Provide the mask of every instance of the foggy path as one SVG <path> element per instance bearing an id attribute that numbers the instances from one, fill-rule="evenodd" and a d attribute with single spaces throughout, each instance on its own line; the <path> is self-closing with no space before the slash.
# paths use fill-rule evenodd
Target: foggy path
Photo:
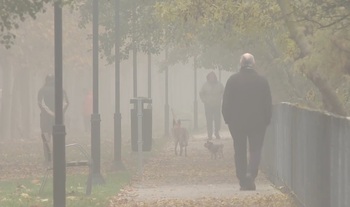
<path id="1" fill-rule="evenodd" d="M 211 159 L 210 153 L 204 146 L 206 139 L 205 134 L 195 134 L 190 139 L 187 151 L 187 157 L 175 155 L 174 150 L 173 142 L 169 141 L 161 152 L 145 164 L 144 169 L 143 178 L 135 178 L 133 182 L 122 190 L 111 202 L 111 206 L 284 206 L 293 206 L 290 198 L 272 186 L 272 185 L 261 172 L 256 182 L 257 187 L 257 191 L 240 191 L 238 182 L 234 172 L 233 149 L 232 140 L 228 132 L 224 132 L 220 140 L 213 140 L 214 143 L 224 143 L 224 158 Z"/>

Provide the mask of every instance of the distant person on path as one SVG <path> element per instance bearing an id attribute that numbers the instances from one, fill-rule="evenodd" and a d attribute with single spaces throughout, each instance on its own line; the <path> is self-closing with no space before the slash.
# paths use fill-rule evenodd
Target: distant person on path
<path id="1" fill-rule="evenodd" d="M 45 79 L 45 83 L 41 88 L 38 93 L 38 105 L 41 111 L 40 116 L 40 121 L 41 135 L 43 143 L 44 156 L 45 160 L 45 164 L 50 164 L 52 159 L 51 149 L 52 129 L 55 122 L 55 87 L 54 83 L 55 79 L 53 75 L 47 75 Z M 67 110 L 69 104 L 67 96 L 65 91 L 63 91 L 63 113 Z"/>
<path id="2" fill-rule="evenodd" d="M 213 133 L 213 124 L 214 126 L 214 130 L 215 130 L 214 134 L 217 139 L 220 139 L 220 133 L 219 133 L 221 126 L 221 110 L 222 98 L 224 90 L 224 88 L 223 84 L 219 81 L 218 80 L 216 74 L 212 71 L 206 76 L 207 80 L 202 87 L 199 93 L 200 98 L 203 103 L 204 103 L 205 113 L 207 125 L 207 130 L 208 140 L 212 139 Z"/>
<path id="3" fill-rule="evenodd" d="M 272 99 L 269 84 L 266 78 L 258 74 L 255 69 L 255 63 L 254 56 L 248 53 L 246 53 L 241 56 L 240 63 L 240 70 L 229 78 L 226 84 L 223 97 L 222 110 L 223 117 L 225 122 L 228 126 L 233 140 L 235 155 L 236 174 L 240 182 L 240 190 L 256 190 L 255 179 L 258 175 L 258 171 L 261 158 L 261 154 L 266 128 L 270 123 L 272 107 Z M 247 139 L 249 143 L 249 163 L 247 159 Z"/>

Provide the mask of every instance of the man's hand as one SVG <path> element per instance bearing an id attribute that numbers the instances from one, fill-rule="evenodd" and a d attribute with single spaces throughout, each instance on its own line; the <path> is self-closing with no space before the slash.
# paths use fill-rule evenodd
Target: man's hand
<path id="1" fill-rule="evenodd" d="M 42 109 L 44 110 L 50 115 L 54 117 L 55 117 L 55 113 L 48 108 L 48 106 L 43 102 L 45 101 L 42 101 L 41 106 Z"/>

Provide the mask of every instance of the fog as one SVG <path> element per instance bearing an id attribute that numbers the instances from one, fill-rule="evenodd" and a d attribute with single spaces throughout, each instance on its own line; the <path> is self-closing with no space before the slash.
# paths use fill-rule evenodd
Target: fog
<path id="1" fill-rule="evenodd" d="M 2 119 L 1 132 L 1 139 L 35 139 L 40 136 L 39 118 L 40 112 L 37 103 L 37 93 L 44 83 L 46 75 L 54 74 L 53 19 L 53 12 L 49 12 L 39 15 L 36 21 L 30 20 L 21 26 L 17 33 L 16 43 L 8 50 L 1 48 L 0 53 L 0 88 L 2 92 L 1 105 L 1 115 Z M 65 115 L 65 123 L 67 136 L 90 135 L 84 130 L 83 108 L 86 91 L 92 90 L 92 49 L 91 28 L 79 29 L 74 21 L 78 22 L 76 14 L 66 13 L 63 20 L 64 24 L 63 31 L 63 87 L 67 93 L 70 104 Z M 168 94 L 170 119 L 172 118 L 171 109 L 180 118 L 189 119 L 189 128 L 193 127 L 195 95 L 197 96 L 198 106 L 198 127 L 202 129 L 205 125 L 203 105 L 198 96 L 201 85 L 206 81 L 206 74 L 213 70 L 198 69 L 197 76 L 197 94 L 194 94 L 194 69 L 192 59 L 186 64 L 178 64 L 169 66 L 168 82 L 169 90 Z M 101 117 L 101 137 L 108 139 L 113 137 L 113 128 L 115 108 L 115 68 L 114 63 L 108 64 L 100 52 L 99 67 L 99 110 Z M 152 56 L 151 94 L 153 110 L 153 131 L 156 136 L 161 136 L 164 131 L 165 83 L 165 73 L 160 69 L 165 57 L 164 51 L 157 55 Z M 120 103 L 122 119 L 122 133 L 124 138 L 130 137 L 130 110 L 132 106 L 129 101 L 133 96 L 133 78 L 132 52 L 130 51 L 129 58 L 121 61 L 120 74 Z M 137 95 L 141 97 L 148 97 L 148 64 L 147 55 L 143 53 L 137 53 Z M 231 73 L 213 69 L 223 84 Z M 43 29 L 43 26 L 48 26 L 48 29 Z M 70 30 L 73 26 L 74 31 Z"/>
<path id="2" fill-rule="evenodd" d="M 198 94 L 194 94 L 194 72 L 192 62 L 185 65 L 180 64 L 169 67 L 169 77 L 168 81 L 169 87 L 169 102 L 170 114 L 172 109 L 178 118 L 190 119 L 192 127 L 195 95 L 197 96 L 198 106 L 198 121 L 199 127 L 203 127 L 205 123 L 203 105 L 199 99 Z M 84 70 L 74 71 L 64 68 L 64 88 L 68 96 L 70 105 L 65 115 L 65 125 L 67 129 L 67 134 L 75 134 L 84 133 L 83 109 L 86 90 L 92 90 L 92 84 L 91 67 Z M 99 111 L 101 115 L 101 137 L 113 137 L 113 128 L 115 108 L 115 74 L 114 65 L 108 65 L 101 63 L 99 70 Z M 152 88 L 152 98 L 154 130 L 159 132 L 164 130 L 165 85 L 165 73 L 161 71 L 159 66 L 162 60 L 162 55 L 153 57 L 152 76 L 151 75 Z M 120 91 L 121 95 L 120 99 L 122 120 L 122 131 L 123 135 L 128 136 L 130 125 L 130 110 L 133 106 L 130 103 L 130 99 L 133 98 L 133 82 L 132 59 L 121 62 L 121 68 Z M 44 82 L 45 76 L 49 73 L 43 72 L 31 75 L 30 88 L 29 105 L 30 110 L 29 117 L 31 125 L 31 133 L 29 137 L 36 137 L 40 135 L 39 120 L 40 111 L 37 102 L 37 93 Z M 137 89 L 139 97 L 148 97 L 148 84 L 147 55 L 138 54 Z M 24 122 L 18 119 L 24 118 L 20 109 L 14 111 L 10 116 L 11 120 L 15 119 L 20 123 L 17 129 L 11 130 L 11 138 L 23 138 Z M 210 70 L 199 69 L 197 73 L 197 93 L 201 86 L 206 80 L 206 75 Z M 13 108 L 17 105 L 13 95 L 23 96 L 23 94 L 14 87 L 11 92 L 12 96 L 12 100 L 6 100 L 10 97 L 2 97 L 2 103 L 10 101 Z M 221 81 L 225 83 L 229 72 L 221 72 Z M 11 77 L 12 85 L 17 77 Z M 3 80 L 4 73 L 2 67 L 1 74 Z M 215 71 L 219 78 L 220 72 Z M 3 81 L 1 81 L 1 88 L 3 88 Z"/>
<path id="3" fill-rule="evenodd" d="M 192 62 L 185 65 L 180 64 L 169 67 L 168 80 L 168 87 L 169 109 L 170 119 L 172 118 L 171 111 L 172 109 L 178 118 L 186 119 L 190 119 L 189 127 L 193 127 L 194 100 L 196 95 L 198 103 L 198 122 L 200 128 L 205 126 L 204 110 L 203 105 L 198 96 L 198 92 L 201 86 L 206 80 L 206 75 L 210 70 L 199 69 L 197 75 L 197 94 L 194 93 L 194 72 Z M 113 133 L 113 128 L 115 108 L 114 106 L 115 94 L 114 65 L 102 66 L 100 70 L 99 101 L 99 108 L 101 116 L 101 136 L 112 137 Z M 152 90 L 152 103 L 154 132 L 159 136 L 164 130 L 165 85 L 165 75 L 164 71 L 160 71 L 160 65 L 163 60 L 163 55 L 153 57 L 152 76 L 151 75 Z M 133 83 L 132 58 L 121 63 L 120 101 L 122 120 L 122 132 L 124 136 L 130 137 L 130 109 L 134 106 L 129 102 L 133 97 Z M 66 80 L 65 88 L 69 97 L 71 104 L 66 114 L 66 127 L 73 132 L 83 131 L 83 122 L 81 114 L 81 107 L 84 99 L 83 92 L 85 85 L 79 86 L 79 82 L 75 82 L 74 78 L 71 77 Z M 138 54 L 137 89 L 137 93 L 138 97 L 148 97 L 148 84 L 147 55 L 143 54 Z M 225 83 L 229 73 L 222 71 L 222 82 Z M 87 73 L 85 82 L 91 81 L 91 73 Z M 216 72 L 219 77 L 219 71 Z"/>

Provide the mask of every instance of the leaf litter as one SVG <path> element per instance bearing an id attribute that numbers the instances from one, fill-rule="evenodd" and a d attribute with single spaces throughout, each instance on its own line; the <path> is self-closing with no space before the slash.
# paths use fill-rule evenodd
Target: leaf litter
<path id="1" fill-rule="evenodd" d="M 175 156 L 173 143 L 171 139 L 160 153 L 147 161 L 143 168 L 143 172 L 142 176 L 135 176 L 132 182 L 111 199 L 109 207 L 194 207 L 198 206 L 205 207 L 244 207 L 248 206 L 255 207 L 292 207 L 296 206 L 294 203 L 291 195 L 283 192 L 273 186 L 264 176 L 261 171 L 257 179 L 257 191 L 239 191 L 239 186 L 238 181 L 235 176 L 235 169 L 234 165 L 232 140 L 227 133 L 225 138 L 213 142 L 224 143 L 224 158 L 218 159 L 211 159 L 209 152 L 205 149 L 203 145 L 206 141 L 205 136 L 192 136 L 189 142 L 187 157 L 181 156 Z"/>

